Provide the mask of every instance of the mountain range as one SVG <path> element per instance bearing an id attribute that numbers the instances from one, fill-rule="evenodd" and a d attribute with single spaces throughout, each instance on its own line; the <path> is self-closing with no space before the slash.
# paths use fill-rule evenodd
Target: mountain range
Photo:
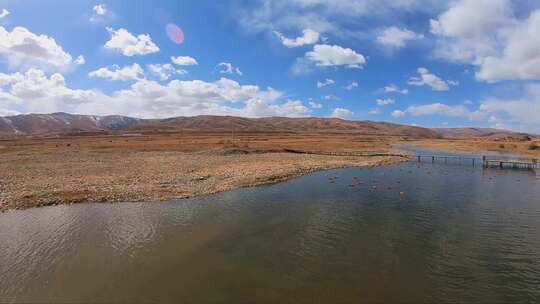
<path id="1" fill-rule="evenodd" d="M 528 134 L 488 128 L 437 128 L 433 129 L 414 126 L 372 121 L 351 121 L 335 118 L 287 118 L 279 117 L 257 118 L 249 118 L 226 116 L 210 116 L 178 117 L 162 119 L 142 119 L 123 116 L 109 116 L 79 115 L 64 113 L 54 113 L 50 114 L 28 114 L 4 117 L 0 117 L 0 135 L 6 136 L 13 135 L 39 135 L 101 133 L 164 132 L 188 131 L 223 132 L 282 132 L 305 133 L 354 133 L 370 135 L 398 136 L 416 138 L 472 138 L 526 140 L 537 136 Z"/>

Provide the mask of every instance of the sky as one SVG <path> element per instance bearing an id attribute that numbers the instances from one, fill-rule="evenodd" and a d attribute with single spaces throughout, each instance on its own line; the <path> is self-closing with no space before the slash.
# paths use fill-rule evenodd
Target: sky
<path id="1" fill-rule="evenodd" d="M 540 1 L 518 0 L 259 0 L 156 0 L 150 1 L 112 0 L 0 0 L 0 116 L 34 113 L 62 112 L 97 115 L 123 115 L 146 118 L 205 115 L 229 115 L 249 117 L 285 116 L 290 117 L 334 117 L 353 120 L 370 120 L 431 127 L 494 127 L 540 134 Z"/>

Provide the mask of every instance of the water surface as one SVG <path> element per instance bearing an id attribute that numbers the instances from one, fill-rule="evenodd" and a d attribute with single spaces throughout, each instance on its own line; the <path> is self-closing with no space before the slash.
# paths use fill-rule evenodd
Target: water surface
<path id="1" fill-rule="evenodd" d="M 419 164 L 412 162 L 377 168 L 356 168 L 321 172 L 276 185 L 245 189 L 194 199 L 147 204 L 82 204 L 39 208 L 0 214 L 0 302 L 81 302 L 290 303 L 540 303 L 540 181 L 534 172 L 475 168 L 457 164 Z"/>

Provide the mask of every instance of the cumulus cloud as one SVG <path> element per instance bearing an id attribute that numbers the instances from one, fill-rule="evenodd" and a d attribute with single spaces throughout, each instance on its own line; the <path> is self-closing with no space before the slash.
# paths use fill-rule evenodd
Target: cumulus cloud
<path id="1" fill-rule="evenodd" d="M 402 118 L 406 115 L 405 112 L 404 112 L 400 110 L 394 110 L 391 114 L 392 117 L 397 118 Z"/>
<path id="2" fill-rule="evenodd" d="M 314 101 L 311 101 L 308 103 L 311 108 L 316 109 L 320 109 L 324 106 L 322 104 Z"/>
<path id="3" fill-rule="evenodd" d="M 438 76 L 429 72 L 426 68 L 419 68 L 417 71 L 420 77 L 411 77 L 408 82 L 409 85 L 418 86 L 422 86 L 426 85 L 431 87 L 435 91 L 448 91 L 452 85 L 453 86 L 458 85 L 458 83 L 454 81 L 446 81 L 442 79 Z"/>
<path id="4" fill-rule="evenodd" d="M 0 72 L 0 88 L 7 89 L 0 96 L 0 104 L 9 106 L 14 105 L 24 108 L 25 112 L 34 112 L 38 113 L 49 112 L 54 112 L 95 100 L 99 100 L 103 95 L 96 91 L 70 89 L 66 85 L 64 77 L 60 73 L 55 73 L 48 77 L 44 71 L 36 69 L 30 69 L 24 73 L 4 74 Z"/>
<path id="5" fill-rule="evenodd" d="M 318 81 L 317 84 L 317 88 L 321 88 L 327 86 L 335 84 L 335 81 L 332 79 L 327 79 L 323 81 Z"/>
<path id="6" fill-rule="evenodd" d="M 411 106 L 404 110 L 399 110 L 394 117 L 402 117 L 409 115 L 413 117 L 428 116 L 440 116 L 458 118 L 463 118 L 476 123 L 481 122 L 488 124 L 492 127 L 510 129 L 517 131 L 527 132 L 540 133 L 540 84 L 533 84 L 527 86 L 522 96 L 512 99 L 488 98 L 480 102 L 478 106 L 472 109 L 462 104 L 447 104 L 438 102 L 429 104 Z"/>
<path id="7" fill-rule="evenodd" d="M 44 35 L 38 35 L 23 27 L 16 27 L 10 32 L 0 25 L 0 55 L 6 57 L 10 69 L 18 69 L 25 70 L 31 68 L 39 68 L 51 71 L 65 71 L 78 64 L 77 60 L 73 60 L 73 57 L 68 53 L 51 37 Z"/>
<path id="8" fill-rule="evenodd" d="M 185 66 L 189 66 L 198 65 L 198 63 L 196 59 L 192 57 L 188 56 L 179 56 L 177 57 L 171 57 L 171 62 L 176 65 Z"/>
<path id="9" fill-rule="evenodd" d="M 411 40 L 416 40 L 424 38 L 423 34 L 418 34 L 405 28 L 389 27 L 384 30 L 376 39 L 377 43 L 381 44 L 381 45 L 393 48 L 401 48 L 405 47 L 407 42 Z"/>
<path id="10" fill-rule="evenodd" d="M 395 100 L 393 99 L 387 98 L 389 99 L 377 99 L 376 102 L 378 106 L 383 106 L 390 105 L 395 103 Z"/>
<path id="11" fill-rule="evenodd" d="M 485 117 L 489 117 L 491 123 L 503 124 L 505 127 L 520 131 L 529 132 L 534 132 L 540 134 L 540 84 L 527 85 L 523 96 L 512 99 L 489 98 L 481 102 L 478 110 L 480 113 L 484 113 Z"/>
<path id="12" fill-rule="evenodd" d="M 366 62 L 364 56 L 349 48 L 344 48 L 340 46 L 336 45 L 323 45 L 319 44 L 314 46 L 313 51 L 308 52 L 305 54 L 305 58 L 312 62 L 317 66 L 323 67 L 336 66 L 345 66 L 351 68 L 361 68 L 364 63 Z"/>
<path id="13" fill-rule="evenodd" d="M 303 35 L 299 37 L 292 39 L 286 37 L 278 31 L 274 31 L 274 33 L 280 40 L 283 45 L 289 48 L 292 48 L 307 45 L 314 44 L 318 42 L 320 38 L 320 33 L 310 29 L 306 29 L 302 31 Z"/>
<path id="14" fill-rule="evenodd" d="M 394 84 L 390 84 L 390 85 L 384 87 L 384 92 L 387 93 L 396 93 L 404 95 L 406 95 L 410 92 L 406 89 L 402 89 L 398 86 Z"/>
<path id="15" fill-rule="evenodd" d="M 279 105 L 275 104 L 269 104 L 261 100 L 251 100 L 247 102 L 245 112 L 246 110 L 247 116 L 264 117 L 272 116 L 283 117 L 305 117 L 309 116 L 311 112 L 309 108 L 304 105 L 301 101 L 297 100 L 290 100 L 284 103 Z"/>
<path id="16" fill-rule="evenodd" d="M 148 64 L 147 68 L 153 75 L 157 76 L 160 80 L 164 81 L 169 79 L 170 78 L 174 75 L 184 75 L 188 73 L 186 70 L 182 69 L 177 69 L 171 64 L 166 63 L 168 64 Z"/>
<path id="17" fill-rule="evenodd" d="M 352 81 L 349 85 L 342 87 L 346 90 L 350 91 L 359 86 L 358 82 L 353 81 L 353 83 Z"/>
<path id="18" fill-rule="evenodd" d="M 540 36 L 537 31 L 540 26 L 540 10 L 535 10 L 523 18 L 518 18 L 519 14 L 514 13 L 513 1 L 508 0 L 460 0 L 452 3 L 449 9 L 435 19 L 431 20 L 431 31 L 438 38 L 435 55 L 448 60 L 468 63 L 477 67 L 476 78 L 483 81 L 494 82 L 504 80 L 540 80 L 540 52 L 537 48 L 540 44 Z"/>
<path id="19" fill-rule="evenodd" d="M 373 109 L 369 111 L 368 110 L 368 114 L 373 115 L 377 115 L 381 114 L 381 113 L 380 109 L 376 108 L 374 109 Z"/>
<path id="20" fill-rule="evenodd" d="M 63 76 L 57 73 L 48 76 L 41 70 L 32 69 L 24 73 L 4 74 L 0 72 L 0 101 L 3 111 L 19 111 L 23 113 L 47 113 L 61 111 L 73 113 L 107 115 L 124 115 L 150 118 L 180 116 L 207 115 L 231 115 L 251 117 L 274 116 L 300 117 L 310 115 L 310 109 L 298 100 L 290 100 L 282 102 L 283 93 L 272 88 L 263 89 L 254 85 L 243 85 L 226 77 L 212 83 L 199 80 L 182 81 L 175 80 L 162 84 L 146 79 L 139 79 L 127 89 L 120 90 L 107 94 L 97 90 L 79 90 L 68 87 Z"/>
<path id="21" fill-rule="evenodd" d="M 344 108 L 335 108 L 330 116 L 332 118 L 348 119 L 354 115 L 354 112 Z"/>
<path id="22" fill-rule="evenodd" d="M 242 76 L 243 74 L 239 68 L 238 67 L 234 67 L 231 63 L 226 62 L 222 62 L 218 64 L 219 69 L 220 67 L 219 73 L 222 74 L 236 74 Z"/>
<path id="23" fill-rule="evenodd" d="M 0 19 L 7 17 L 9 14 L 10 16 L 10 11 L 6 10 L 8 9 L 3 8 L 0 12 Z"/>
<path id="24" fill-rule="evenodd" d="M 112 28 L 108 27 L 107 30 L 111 36 L 110 40 L 105 43 L 105 48 L 113 50 L 120 52 L 124 55 L 129 57 L 137 55 L 145 55 L 155 53 L 160 51 L 159 47 L 153 43 L 153 42 L 149 34 L 143 34 L 136 36 L 132 34 L 127 30 L 123 28 L 116 30 Z"/>
<path id="25" fill-rule="evenodd" d="M 107 67 L 103 67 L 97 70 L 93 71 L 88 74 L 91 77 L 105 78 L 111 80 L 118 81 L 122 81 L 139 80 L 144 78 L 144 72 L 140 65 L 135 63 L 130 66 L 126 66 L 122 68 L 118 67 L 120 66 L 115 65 L 110 69 Z"/>

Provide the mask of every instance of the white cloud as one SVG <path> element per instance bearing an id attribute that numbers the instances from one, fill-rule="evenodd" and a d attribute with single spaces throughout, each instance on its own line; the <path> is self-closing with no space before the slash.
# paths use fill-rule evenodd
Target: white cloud
<path id="1" fill-rule="evenodd" d="M 184 66 L 189 66 L 198 65 L 198 63 L 196 59 L 192 57 L 188 56 L 180 56 L 176 57 L 171 57 L 171 59 L 172 63 L 177 65 Z"/>
<path id="2" fill-rule="evenodd" d="M 7 17 L 9 14 L 10 16 L 10 11 L 6 10 L 8 9 L 3 8 L 0 12 L 0 19 Z"/>
<path id="3" fill-rule="evenodd" d="M 273 116 L 301 117 L 310 115 L 310 109 L 299 100 L 290 100 L 280 103 L 283 93 L 271 88 L 263 89 L 253 85 L 242 85 L 235 81 L 225 78 L 212 82 L 197 80 L 186 81 L 174 80 L 164 84 L 144 79 L 138 80 L 127 89 L 115 91 L 109 95 L 103 93 L 98 90 L 79 90 L 69 88 L 61 74 L 52 74 L 49 78 L 43 71 L 32 69 L 25 73 L 0 74 L 0 101 L 3 111 L 18 111 L 24 113 L 48 113 L 62 111 L 73 113 L 107 115 L 124 115 L 150 118 L 180 116 L 207 115 L 229 115 L 253 117 Z"/>
<path id="4" fill-rule="evenodd" d="M 395 102 L 395 100 L 393 99 L 387 98 L 389 99 L 377 99 L 376 102 L 378 106 L 382 106 L 394 104 Z"/>
<path id="5" fill-rule="evenodd" d="M 355 31 L 351 29 L 351 25 L 366 18 L 382 20 L 386 21 L 390 18 L 395 18 L 413 12 L 431 13 L 436 10 L 446 6 L 446 2 L 439 0 L 250 0 L 248 5 L 237 5 L 233 6 L 236 14 L 235 18 L 247 32 L 257 32 L 270 30 L 297 31 L 310 28 L 320 33 L 331 33 L 335 36 L 345 37 L 354 35 Z"/>
<path id="6" fill-rule="evenodd" d="M 511 99 L 506 99 L 490 98 L 483 101 L 481 103 L 478 111 L 485 114 L 485 116 L 489 116 L 490 122 L 494 124 L 502 124 L 508 128 L 520 131 L 529 132 L 534 132 L 540 134 L 540 84 L 528 85 L 522 97 Z"/>
<path id="7" fill-rule="evenodd" d="M 403 118 L 405 116 L 405 112 L 404 112 L 400 110 L 394 110 L 391 114 L 392 117 L 397 118 Z"/>
<path id="8" fill-rule="evenodd" d="M 354 114 L 354 112 L 344 108 L 335 108 L 330 116 L 332 118 L 336 118 L 347 119 L 353 116 Z"/>
<path id="9" fill-rule="evenodd" d="M 147 34 L 143 34 L 135 36 L 125 29 L 121 28 L 117 30 L 108 27 L 107 30 L 111 35 L 111 39 L 105 43 L 105 48 L 115 50 L 120 52 L 124 55 L 129 57 L 137 55 L 145 55 L 158 52 L 160 51 L 159 47 L 153 43 L 151 37 Z"/>
<path id="10" fill-rule="evenodd" d="M 319 44 L 314 46 L 313 51 L 308 52 L 305 54 L 305 58 L 311 61 L 317 66 L 325 67 L 334 66 L 345 66 L 351 68 L 360 68 L 366 62 L 364 56 L 360 54 L 349 48 L 344 48 L 340 46 L 334 45 L 321 45 Z"/>
<path id="11" fill-rule="evenodd" d="M 458 85 L 458 83 L 454 81 L 446 81 L 442 79 L 438 76 L 429 72 L 426 68 L 420 68 L 416 71 L 418 71 L 419 77 L 411 77 L 408 82 L 409 85 L 422 86 L 426 85 L 431 87 L 435 91 L 448 91 L 452 85 L 453 86 Z"/>
<path id="12" fill-rule="evenodd" d="M 45 35 L 38 35 L 31 32 L 27 29 L 23 27 L 16 27 L 10 32 L 0 25 L 0 54 L 6 57 L 10 69 L 18 69 L 25 70 L 31 67 L 45 69 L 51 71 L 66 71 L 72 67 L 77 63 L 69 53 L 65 52 L 63 48 L 56 43 L 55 39 Z"/>
<path id="13" fill-rule="evenodd" d="M 309 116 L 311 112 L 309 108 L 304 105 L 301 101 L 297 100 L 290 100 L 280 105 L 273 104 L 269 104 L 261 100 L 252 100 L 247 102 L 246 111 L 248 113 L 248 116 L 263 117 L 273 116 L 284 117 L 305 117 Z"/>
<path id="14" fill-rule="evenodd" d="M 166 63 L 168 64 L 149 64 L 147 67 L 150 72 L 155 75 L 161 80 L 163 81 L 167 80 L 174 75 L 184 75 L 188 73 L 186 70 L 182 69 L 177 69 L 171 64 Z"/>
<path id="15" fill-rule="evenodd" d="M 359 85 L 358 82 L 352 81 L 354 82 L 352 82 L 348 85 L 343 88 L 350 91 L 353 90 L 355 87 L 356 89 Z"/>
<path id="16" fill-rule="evenodd" d="M 326 100 L 335 100 L 333 101 L 341 100 L 341 98 L 335 95 L 329 94 L 331 95 L 327 95 L 323 97 Z"/>
<path id="17" fill-rule="evenodd" d="M 218 64 L 218 67 L 220 67 L 219 73 L 224 74 L 236 74 L 242 76 L 243 74 L 239 68 L 238 67 L 234 67 L 231 63 L 226 62 L 222 62 Z"/>
<path id="18" fill-rule="evenodd" d="M 95 5 L 93 8 L 94 13 L 97 15 L 103 16 L 104 15 L 107 13 L 107 9 L 105 4 L 97 4 L 99 5 Z"/>
<path id="19" fill-rule="evenodd" d="M 476 75 L 478 79 L 491 82 L 505 80 L 540 80 L 540 35 L 537 33 L 540 28 L 540 9 L 531 14 L 529 18 L 515 26 L 507 29 L 499 35 L 506 41 L 504 47 L 504 51 L 500 54 L 492 56 L 488 56 L 484 58 L 479 70 Z"/>
<path id="20" fill-rule="evenodd" d="M 283 45 L 289 48 L 298 47 L 300 46 L 314 44 L 318 42 L 320 38 L 320 34 L 317 32 L 313 30 L 309 29 L 305 29 L 304 31 L 303 29 L 303 35 L 294 39 L 291 39 L 286 37 L 278 31 L 274 31 L 274 33 L 280 40 Z"/>
<path id="21" fill-rule="evenodd" d="M 398 93 L 404 95 L 406 95 L 410 92 L 406 89 L 402 89 L 398 86 L 394 84 L 390 84 L 390 85 L 384 87 L 384 92 L 389 93 Z"/>
<path id="22" fill-rule="evenodd" d="M 368 114 L 373 115 L 380 115 L 381 113 L 380 109 L 376 108 L 377 109 L 373 109 L 369 111 L 368 110 Z"/>
<path id="23" fill-rule="evenodd" d="M 0 108 L 0 117 L 14 116 L 17 115 L 21 114 L 21 113 L 17 111 L 4 109 Z"/>
<path id="24" fill-rule="evenodd" d="M 452 105 L 441 103 L 431 103 L 433 104 L 428 104 L 408 107 L 405 111 L 400 111 L 404 117 L 407 114 L 414 117 L 423 116 L 444 116 L 449 117 L 462 118 L 470 120 L 481 120 L 486 118 L 486 113 L 479 110 L 473 111 L 461 104 L 456 105 Z"/>
<path id="25" fill-rule="evenodd" d="M 317 88 L 321 88 L 327 86 L 335 84 L 335 81 L 332 79 L 327 79 L 323 81 L 318 81 L 317 84 Z"/>
<path id="26" fill-rule="evenodd" d="M 91 16 L 90 17 L 90 22 L 97 23 L 103 23 L 108 21 L 112 21 L 115 17 L 115 15 L 113 11 L 108 8 L 105 4 L 98 4 L 93 6 L 92 11 L 93 11 Z"/>
<path id="27" fill-rule="evenodd" d="M 376 39 L 377 43 L 381 44 L 381 45 L 393 48 L 400 48 L 405 47 L 406 43 L 411 40 L 416 40 L 424 38 L 424 36 L 404 28 L 401 29 L 397 27 L 387 27 Z"/>
<path id="28" fill-rule="evenodd" d="M 291 73 L 295 75 L 305 75 L 310 73 L 314 71 L 314 66 L 312 62 L 304 57 L 299 57 L 301 58 L 297 58 L 294 64 L 291 68 Z"/>
<path id="29" fill-rule="evenodd" d="M 144 72 L 142 68 L 136 62 L 130 66 L 126 66 L 122 68 L 116 65 L 111 69 L 104 67 L 89 73 L 89 77 L 94 77 L 105 78 L 110 80 L 119 81 L 141 80 L 144 76 Z"/>
<path id="30" fill-rule="evenodd" d="M 320 109 L 324 106 L 322 104 L 314 101 L 311 101 L 308 103 L 311 108 L 316 109 Z"/>
<path id="31" fill-rule="evenodd" d="M 472 118 L 473 114 L 469 109 L 462 105 L 449 105 L 441 103 L 435 103 L 431 104 L 416 106 L 410 106 L 405 112 L 413 116 L 441 115 L 443 116 L 456 117 Z"/>
<path id="32" fill-rule="evenodd" d="M 504 80 L 540 80 L 540 52 L 537 48 L 540 44 L 540 36 L 537 31 L 540 26 L 540 10 L 531 11 L 530 15 L 518 18 L 513 6 L 514 2 L 507 0 L 460 0 L 452 3 L 451 7 L 435 20 L 431 20 L 431 32 L 437 36 L 437 47 L 434 55 L 448 60 L 468 63 L 478 67 L 476 78 L 483 81 L 494 82 Z"/>
<path id="33" fill-rule="evenodd" d="M 78 65 L 84 65 L 86 63 L 86 59 L 85 58 L 83 55 L 80 55 L 75 59 L 74 63 Z"/>
<path id="34" fill-rule="evenodd" d="M 67 87 L 63 76 L 57 73 L 53 74 L 49 77 L 43 71 L 35 69 L 31 69 L 24 73 L 4 74 L 0 73 L 0 88 L 5 89 L 4 94 L 0 94 L 0 104 L 10 106 L 10 105 L 24 108 L 24 112 L 48 113 L 63 110 L 81 104 L 101 99 L 103 95 L 96 91 L 71 89 Z M 22 111 L 22 110 L 8 108 L 7 110 L 11 110 Z"/>
<path id="35" fill-rule="evenodd" d="M 480 105 L 475 109 L 471 109 L 461 104 L 455 104 L 435 103 L 408 107 L 405 111 L 399 110 L 392 114 L 395 117 L 402 117 L 409 115 L 414 117 L 425 116 L 440 116 L 466 119 L 470 121 L 487 123 L 492 127 L 498 128 L 511 129 L 516 131 L 540 133 L 540 84 L 526 86 L 526 90 L 522 97 L 508 100 L 508 99 L 489 98 L 480 102 Z"/>

